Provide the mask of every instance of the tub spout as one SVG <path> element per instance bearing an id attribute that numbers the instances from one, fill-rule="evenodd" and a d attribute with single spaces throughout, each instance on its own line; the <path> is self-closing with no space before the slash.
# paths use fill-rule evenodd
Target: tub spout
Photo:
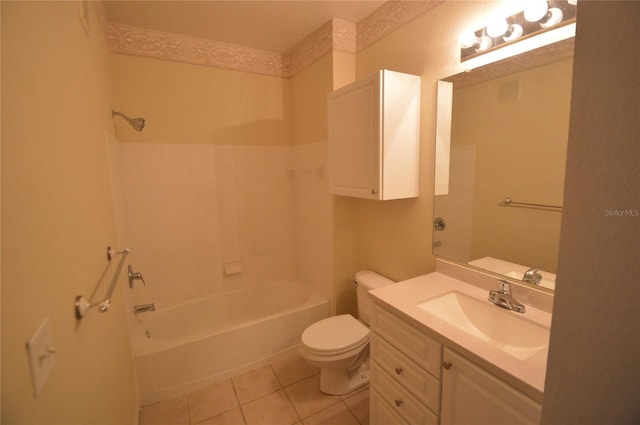
<path id="1" fill-rule="evenodd" d="M 155 311 L 155 304 L 153 303 L 149 303 L 151 304 L 134 305 L 133 309 L 135 314 L 143 313 L 149 311 Z"/>

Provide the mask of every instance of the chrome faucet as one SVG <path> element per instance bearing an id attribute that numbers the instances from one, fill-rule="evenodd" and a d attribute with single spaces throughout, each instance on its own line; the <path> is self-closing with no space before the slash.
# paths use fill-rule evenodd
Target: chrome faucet
<path id="1" fill-rule="evenodd" d="M 140 280 L 146 287 L 146 284 L 142 275 L 140 272 L 134 272 L 132 266 L 128 264 L 128 280 L 130 288 L 133 288 L 134 284 L 134 280 Z"/>
<path id="2" fill-rule="evenodd" d="M 511 284 L 507 281 L 503 280 L 499 280 L 500 284 L 499 290 L 490 290 L 489 295 L 489 301 L 501 307 L 520 313 L 524 313 L 526 309 L 524 305 L 515 300 L 511 294 Z"/>
<path id="3" fill-rule="evenodd" d="M 524 273 L 522 281 L 526 282 L 531 283 L 535 285 L 539 285 L 542 279 L 542 274 L 538 273 L 540 266 L 536 266 L 532 267 Z"/>
<path id="4" fill-rule="evenodd" d="M 149 303 L 151 304 L 133 305 L 134 314 L 137 314 L 150 311 L 155 311 L 156 308 L 154 303 Z"/>

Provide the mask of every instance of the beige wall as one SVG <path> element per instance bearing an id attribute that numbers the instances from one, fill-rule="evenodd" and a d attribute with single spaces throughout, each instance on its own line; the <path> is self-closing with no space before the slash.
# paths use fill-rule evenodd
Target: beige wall
<path id="1" fill-rule="evenodd" d="M 101 29 L 90 6 L 90 37 L 86 36 L 80 21 L 80 2 L 2 2 L 2 410 L 2 424 L 56 423 L 75 424 L 99 423 L 116 424 L 133 423 L 136 414 L 134 382 L 123 311 L 122 278 L 114 295 L 112 309 L 104 315 L 92 310 L 81 323 L 75 320 L 73 305 L 76 295 L 90 296 L 106 265 L 106 246 L 119 247 L 109 181 L 105 132 L 112 132 L 110 83 L 107 48 Z M 36 399 L 33 395 L 25 343 L 46 317 L 50 319 L 54 345 L 57 350 L 55 366 L 42 392 Z"/>
<path id="2" fill-rule="evenodd" d="M 640 422 L 639 354 L 640 350 L 640 194 L 640 128 L 638 118 L 640 107 L 640 39 L 628 37 L 640 19 L 640 2 L 610 2 L 578 2 L 579 21 L 577 30 L 565 194 L 565 203 L 554 309 L 542 420 L 543 424 L 631 424 Z"/>
<path id="3" fill-rule="evenodd" d="M 459 34 L 465 29 L 480 26 L 489 13 L 499 11 L 507 2 L 456 2 L 443 3 L 420 17 L 410 22 L 357 54 L 357 76 L 361 77 L 383 68 L 422 76 L 421 101 L 420 194 L 418 198 L 383 202 L 357 201 L 356 211 L 358 228 L 358 269 L 370 268 L 396 281 L 432 271 L 434 266 L 432 251 L 432 224 L 434 169 L 435 110 L 436 80 L 460 72 L 458 41 Z"/>
<path id="4" fill-rule="evenodd" d="M 294 149 L 294 167 L 296 171 L 293 175 L 296 254 L 296 267 L 297 275 L 317 292 L 333 302 L 332 269 L 333 271 L 332 245 L 331 198 L 328 191 L 327 156 L 326 94 L 332 90 L 332 55 L 329 53 L 291 78 L 293 139 Z"/>
<path id="5" fill-rule="evenodd" d="M 111 60 L 114 83 L 114 108 L 131 117 L 145 116 L 147 125 L 142 133 L 136 133 L 123 119 L 116 120 L 118 139 L 123 142 L 237 145 L 291 145 L 291 106 L 290 79 L 169 61 L 114 54 Z"/>
<path id="6" fill-rule="evenodd" d="M 327 54 L 310 66 L 291 78 L 293 115 L 293 139 L 295 145 L 322 141 L 326 143 L 327 139 L 327 110 L 326 95 L 332 90 L 333 82 L 333 58 L 331 54 Z"/>

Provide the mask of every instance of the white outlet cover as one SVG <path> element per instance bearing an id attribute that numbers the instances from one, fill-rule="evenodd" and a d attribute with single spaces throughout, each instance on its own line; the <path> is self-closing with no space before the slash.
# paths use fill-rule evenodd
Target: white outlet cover
<path id="1" fill-rule="evenodd" d="M 27 344 L 27 349 L 31 368 L 34 393 L 36 397 L 41 393 L 43 387 L 55 364 L 56 351 L 53 344 L 49 318 L 45 318 L 37 330 L 29 340 Z"/>

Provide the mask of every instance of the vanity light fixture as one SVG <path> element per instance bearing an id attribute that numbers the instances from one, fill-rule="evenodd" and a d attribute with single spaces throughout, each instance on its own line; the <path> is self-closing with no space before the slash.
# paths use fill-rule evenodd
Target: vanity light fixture
<path id="1" fill-rule="evenodd" d="M 523 11 L 505 18 L 496 18 L 489 22 L 485 27 L 475 31 L 470 31 L 462 34 L 460 38 L 461 56 L 462 61 L 521 39 L 527 38 L 541 33 L 548 30 L 553 29 L 575 22 L 577 0 L 528 0 Z"/>

